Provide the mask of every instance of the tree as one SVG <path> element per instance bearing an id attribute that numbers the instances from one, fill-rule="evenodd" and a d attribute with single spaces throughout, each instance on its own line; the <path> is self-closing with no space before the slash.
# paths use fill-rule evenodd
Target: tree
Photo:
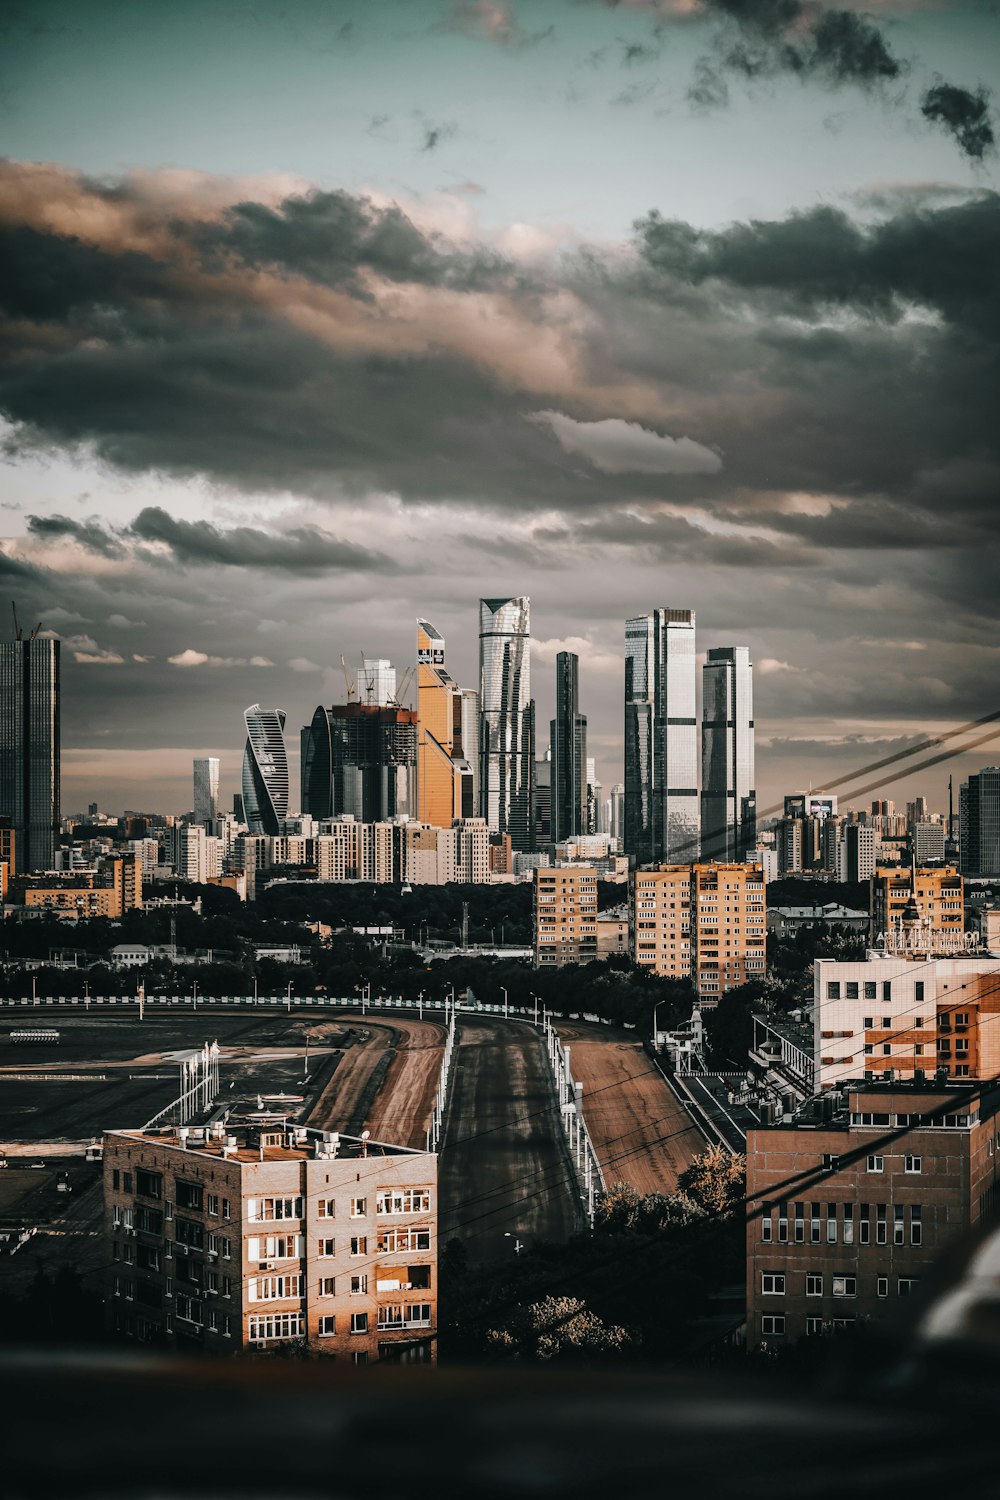
<path id="1" fill-rule="evenodd" d="M 557 1358 L 579 1360 L 619 1358 L 637 1349 L 639 1342 L 637 1334 L 623 1326 L 606 1324 L 580 1299 L 565 1296 L 550 1297 L 516 1310 L 507 1327 L 489 1330 L 487 1345 L 496 1352 L 508 1352 L 515 1357 L 543 1361 Z"/>
<path id="2" fill-rule="evenodd" d="M 713 1145 L 695 1159 L 692 1163 L 678 1178 L 678 1187 L 711 1217 L 729 1219 L 741 1206 L 746 1192 L 746 1157 L 740 1154 L 731 1154 L 721 1146 Z"/>

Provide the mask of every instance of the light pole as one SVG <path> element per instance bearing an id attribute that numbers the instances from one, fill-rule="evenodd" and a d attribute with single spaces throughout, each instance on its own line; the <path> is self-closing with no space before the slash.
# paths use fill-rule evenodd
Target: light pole
<path id="1" fill-rule="evenodd" d="M 422 1020 L 423 1012 L 423 1001 L 424 993 L 422 989 L 418 995 L 419 1016 Z"/>
<path id="2" fill-rule="evenodd" d="M 84 981 L 85 997 L 85 1009 L 89 1011 L 89 981 Z"/>
<path id="3" fill-rule="evenodd" d="M 655 1052 L 658 1047 L 657 1037 L 658 1037 L 657 1017 L 659 1009 L 663 1002 L 662 1000 L 654 1004 L 653 1023 L 653 1032 L 652 1043 Z"/>
<path id="4" fill-rule="evenodd" d="M 292 981 L 290 980 L 288 983 L 286 997 L 286 1004 L 288 1012 L 290 1012 L 291 1004 Z"/>
<path id="5" fill-rule="evenodd" d="M 500 988 L 504 998 L 504 1013 L 506 1019 L 509 1015 L 508 991 L 506 987 L 501 986 Z"/>
<path id="6" fill-rule="evenodd" d="M 525 1247 L 523 1242 L 520 1240 L 518 1232 L 508 1232 L 504 1234 L 504 1238 L 514 1238 L 514 1243 L 513 1248 L 515 1256 L 518 1256 Z"/>
<path id="7" fill-rule="evenodd" d="M 32 975 L 32 997 L 33 1003 L 37 1004 L 37 981 L 36 976 Z"/>
<path id="8" fill-rule="evenodd" d="M 532 991 L 532 998 L 534 1002 L 534 1013 L 533 1022 L 537 1027 L 538 1021 L 538 997 Z"/>
<path id="9" fill-rule="evenodd" d="M 197 1010 L 197 997 L 198 989 L 197 982 L 196 979 L 193 983 L 193 1009 Z"/>
<path id="10" fill-rule="evenodd" d="M 258 981 L 255 976 L 253 983 L 253 995 L 254 1003 L 256 1004 L 258 1000 Z"/>

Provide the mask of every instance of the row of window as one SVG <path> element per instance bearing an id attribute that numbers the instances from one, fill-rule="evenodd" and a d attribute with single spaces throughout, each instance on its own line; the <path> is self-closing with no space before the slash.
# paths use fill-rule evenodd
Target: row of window
<path id="1" fill-rule="evenodd" d="M 834 1274 L 831 1278 L 831 1291 L 833 1296 L 851 1298 L 857 1296 L 858 1276 L 850 1274 Z M 763 1295 L 784 1296 L 787 1288 L 787 1276 L 783 1273 L 761 1273 L 761 1291 Z M 823 1273 L 805 1273 L 805 1296 L 810 1297 L 824 1296 L 825 1280 Z M 918 1278 L 897 1278 L 897 1292 L 899 1296 L 909 1295 L 917 1284 Z M 880 1276 L 875 1278 L 877 1296 L 881 1298 L 889 1296 L 889 1277 Z"/>
<path id="2" fill-rule="evenodd" d="M 421 1187 L 408 1188 L 379 1189 L 375 1196 L 375 1214 L 380 1215 L 391 1215 L 430 1212 L 430 1189 Z M 250 1222 L 265 1222 L 283 1220 L 300 1220 L 303 1216 L 303 1199 L 301 1195 L 247 1198 L 247 1217 Z M 363 1218 L 369 1215 L 369 1200 L 366 1195 L 350 1199 L 350 1218 Z M 335 1217 L 335 1200 L 331 1198 L 319 1199 L 318 1216 L 330 1219 Z"/>
<path id="3" fill-rule="evenodd" d="M 890 1222 L 892 1227 L 892 1243 L 898 1245 L 906 1243 L 906 1221 L 909 1214 L 909 1244 L 922 1245 L 922 1205 L 891 1205 L 881 1204 L 860 1204 L 856 1215 L 854 1203 L 813 1203 L 779 1203 L 777 1215 L 777 1243 L 820 1243 L 849 1245 L 855 1243 L 855 1227 L 859 1244 L 887 1245 Z M 765 1243 L 773 1243 L 775 1225 L 772 1205 L 764 1203 L 761 1221 L 761 1240 Z M 794 1211 L 789 1220 L 788 1207 Z M 875 1233 L 872 1239 L 873 1220 Z"/>

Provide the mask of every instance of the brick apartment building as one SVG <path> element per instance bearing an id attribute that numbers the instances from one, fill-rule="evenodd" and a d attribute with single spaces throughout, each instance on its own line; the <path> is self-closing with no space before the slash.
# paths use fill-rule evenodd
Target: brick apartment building
<path id="1" fill-rule="evenodd" d="M 632 935 L 631 957 L 662 976 L 694 979 L 700 1006 L 712 1008 L 724 992 L 764 973 L 766 946 L 765 882 L 761 867 L 752 863 L 713 863 L 663 865 L 635 871 L 630 884 Z"/>
<path id="2" fill-rule="evenodd" d="M 535 872 L 534 895 L 534 959 L 536 967 L 550 967 L 590 962 L 598 959 L 598 902 L 596 870 L 587 864 L 540 869 Z"/>
<path id="3" fill-rule="evenodd" d="M 314 1350 L 358 1364 L 380 1361 L 433 1362 L 437 1325 L 437 1158 L 434 1154 L 290 1125 L 277 1120 L 237 1129 L 217 1127 L 111 1132 L 104 1137 L 104 1192 L 109 1255 L 108 1317 L 115 1332 L 138 1341 L 224 1354 L 302 1342 Z"/>
<path id="4" fill-rule="evenodd" d="M 964 932 L 964 890 L 963 877 L 954 865 L 930 867 L 877 867 L 870 883 L 870 915 L 872 940 L 901 926 L 909 911 L 914 911 L 919 921 L 928 925 L 939 938 Z"/>
<path id="5" fill-rule="evenodd" d="M 884 1321 L 911 1294 L 949 1244 L 994 1211 L 1000 1195 L 1000 1085 L 981 1100 L 970 1096 L 967 1084 L 850 1084 L 838 1099 L 811 1100 L 790 1123 L 751 1130 L 747 1138 L 747 1194 L 751 1212 L 762 1209 L 761 1217 L 747 1219 L 747 1347 L 787 1342 L 868 1321 Z M 788 1182 L 826 1164 L 826 1175 L 797 1190 Z M 908 1134 L 889 1144 L 878 1143 L 892 1128 L 911 1124 Z M 938 1108 L 943 1112 L 933 1125 L 918 1121 Z"/>

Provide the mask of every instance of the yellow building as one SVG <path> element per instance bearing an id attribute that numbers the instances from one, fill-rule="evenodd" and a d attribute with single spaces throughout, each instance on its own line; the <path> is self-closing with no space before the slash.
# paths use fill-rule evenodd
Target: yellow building
<path id="1" fill-rule="evenodd" d="M 693 979 L 702 1007 L 715 1005 L 723 992 L 764 974 L 766 936 L 764 875 L 760 865 L 708 863 L 691 865 L 677 864 L 635 871 L 631 889 L 632 959 L 665 977 Z"/>
<path id="2" fill-rule="evenodd" d="M 871 882 L 871 935 L 873 940 L 899 926 L 913 896 L 921 924 L 935 934 L 962 934 L 964 930 L 964 892 L 963 877 L 954 865 L 912 868 L 906 867 L 877 867 Z"/>
<path id="3" fill-rule="evenodd" d="M 478 751 L 478 695 L 461 690 L 445 669 L 445 640 L 432 624 L 421 619 L 417 623 L 418 738 L 417 743 L 417 821 L 439 827 L 450 828 L 456 819 L 477 817 L 475 763 Z"/>
<path id="4" fill-rule="evenodd" d="M 596 871 L 590 866 L 576 865 L 568 867 L 544 868 L 535 872 L 534 944 L 536 967 L 552 967 L 575 963 L 585 963 L 598 959 L 598 904 Z"/>

